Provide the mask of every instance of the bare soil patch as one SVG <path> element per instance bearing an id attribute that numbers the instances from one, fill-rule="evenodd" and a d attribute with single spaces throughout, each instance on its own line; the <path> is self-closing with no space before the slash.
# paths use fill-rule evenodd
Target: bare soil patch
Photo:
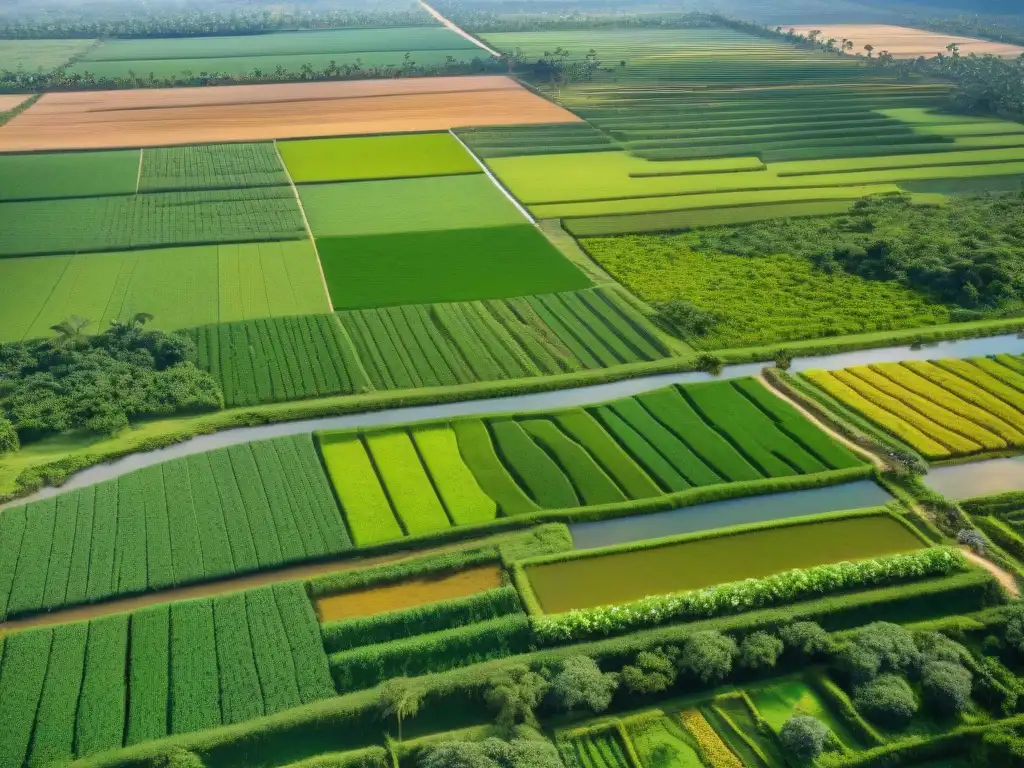
<path id="1" fill-rule="evenodd" d="M 315 606 L 319 618 L 323 622 L 370 615 L 409 608 L 439 601 L 468 596 L 484 590 L 501 586 L 501 570 L 496 566 L 483 566 L 434 577 L 412 579 L 393 584 L 349 591 L 340 594 L 317 599 Z"/>
<path id="2" fill-rule="evenodd" d="M 30 94 L 13 94 L 11 95 L 0 95 L 0 114 L 16 108 L 30 97 Z"/>
<path id="3" fill-rule="evenodd" d="M 858 24 L 836 24 L 832 25 L 783 25 L 784 30 L 792 29 L 803 35 L 814 29 L 821 30 L 821 40 L 836 38 L 838 47 L 843 39 L 853 41 L 852 53 L 865 55 L 864 46 L 869 44 L 874 46 L 874 54 L 886 50 L 897 58 L 933 57 L 939 53 L 947 55 L 946 47 L 953 43 L 958 44 L 961 55 L 976 54 L 980 56 L 987 54 L 1002 57 L 1016 57 L 1024 52 L 1024 48 L 1014 45 L 890 25 Z"/>
<path id="4" fill-rule="evenodd" d="M 0 129 L 0 151 L 138 147 L 283 138 L 443 130 L 463 126 L 572 122 L 579 121 L 577 116 L 534 94 L 505 76 L 469 76 L 365 81 L 62 93 L 48 94 Z"/>

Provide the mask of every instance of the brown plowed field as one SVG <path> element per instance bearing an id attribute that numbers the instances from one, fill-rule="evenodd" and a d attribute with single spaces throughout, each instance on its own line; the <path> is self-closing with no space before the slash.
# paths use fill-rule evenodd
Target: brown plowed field
<path id="1" fill-rule="evenodd" d="M 798 33 L 805 35 L 813 29 L 821 30 L 820 40 L 837 39 L 837 48 L 843 39 L 851 40 L 854 45 L 851 53 L 865 55 L 864 46 L 869 44 L 874 46 L 874 54 L 886 50 L 897 58 L 935 57 L 940 52 L 947 56 L 946 47 L 953 42 L 959 46 L 960 54 L 965 56 L 971 53 L 981 56 L 987 54 L 1002 57 L 1015 57 L 1024 52 L 1024 48 L 1014 45 L 896 26 L 864 24 L 836 24 L 832 25 L 783 25 L 783 30 L 793 29 Z"/>
<path id="2" fill-rule="evenodd" d="M 30 97 L 28 94 L 16 94 L 14 95 L 0 95 L 0 113 L 6 112 L 15 108 Z"/>
<path id="3" fill-rule="evenodd" d="M 135 147 L 300 137 L 440 130 L 461 126 L 523 124 L 579 121 L 575 115 L 535 95 L 503 75 L 361 81 L 63 93 L 48 94 L 0 129 L 0 151 Z"/>

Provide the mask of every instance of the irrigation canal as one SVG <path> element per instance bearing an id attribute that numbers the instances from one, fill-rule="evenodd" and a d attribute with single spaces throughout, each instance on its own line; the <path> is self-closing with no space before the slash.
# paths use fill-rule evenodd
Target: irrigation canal
<path id="1" fill-rule="evenodd" d="M 383 426 L 434 419 L 505 412 L 527 412 L 588 405 L 647 392 L 673 384 L 701 382 L 758 375 L 766 363 L 749 363 L 725 367 L 718 376 L 700 372 L 669 373 L 630 379 L 604 384 L 571 388 L 546 392 L 377 411 L 232 429 L 192 438 L 165 448 L 129 455 L 116 461 L 91 467 L 74 475 L 61 487 L 47 487 L 31 495 L 3 505 L 0 509 L 54 496 L 64 491 L 93 485 L 137 470 L 173 459 L 252 441 L 325 430 Z M 941 342 L 916 347 L 902 346 L 863 350 L 830 355 L 793 358 L 791 371 L 798 372 L 813 369 L 837 369 L 850 366 L 909 360 L 925 360 L 945 357 L 966 358 L 1004 353 L 1024 354 L 1024 338 L 1013 333 L 990 337 Z"/>

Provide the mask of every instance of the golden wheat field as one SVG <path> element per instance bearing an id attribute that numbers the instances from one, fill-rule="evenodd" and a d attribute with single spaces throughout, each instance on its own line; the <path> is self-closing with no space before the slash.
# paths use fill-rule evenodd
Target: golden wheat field
<path id="1" fill-rule="evenodd" d="M 792 29 L 804 35 L 815 29 L 821 30 L 820 40 L 834 38 L 838 44 L 845 39 L 854 42 L 853 53 L 864 53 L 864 46 L 871 44 L 876 52 L 886 50 L 897 58 L 932 57 L 939 53 L 945 54 L 947 46 L 954 43 L 959 46 L 961 55 L 976 54 L 980 56 L 987 54 L 1003 57 L 1016 57 L 1024 52 L 1024 48 L 1014 45 L 891 25 L 873 24 L 835 24 L 831 25 L 783 25 L 783 29 Z"/>

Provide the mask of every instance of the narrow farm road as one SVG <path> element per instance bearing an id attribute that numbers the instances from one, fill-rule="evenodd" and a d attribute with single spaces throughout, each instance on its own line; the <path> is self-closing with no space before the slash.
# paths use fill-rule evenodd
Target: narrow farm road
<path id="1" fill-rule="evenodd" d="M 788 404 L 796 410 L 804 417 L 820 429 L 858 455 L 867 459 L 876 467 L 881 470 L 886 469 L 886 464 L 880 457 L 853 442 L 823 422 L 815 415 L 806 409 L 802 405 L 771 385 L 764 375 L 758 375 L 757 378 L 766 389 L 774 395 Z"/>
<path id="2" fill-rule="evenodd" d="M 446 27 L 462 37 L 472 42 L 479 47 L 486 51 L 491 55 L 497 57 L 502 56 L 499 52 L 489 47 L 479 40 L 463 30 L 438 12 L 424 1 L 420 0 L 421 6 L 432 16 Z"/>
<path id="3" fill-rule="evenodd" d="M 1014 597 L 1020 597 L 1021 593 L 1020 587 L 1012 575 L 987 559 L 978 555 L 967 548 L 961 548 L 967 559 L 983 568 L 991 573 L 1007 591 Z"/>

